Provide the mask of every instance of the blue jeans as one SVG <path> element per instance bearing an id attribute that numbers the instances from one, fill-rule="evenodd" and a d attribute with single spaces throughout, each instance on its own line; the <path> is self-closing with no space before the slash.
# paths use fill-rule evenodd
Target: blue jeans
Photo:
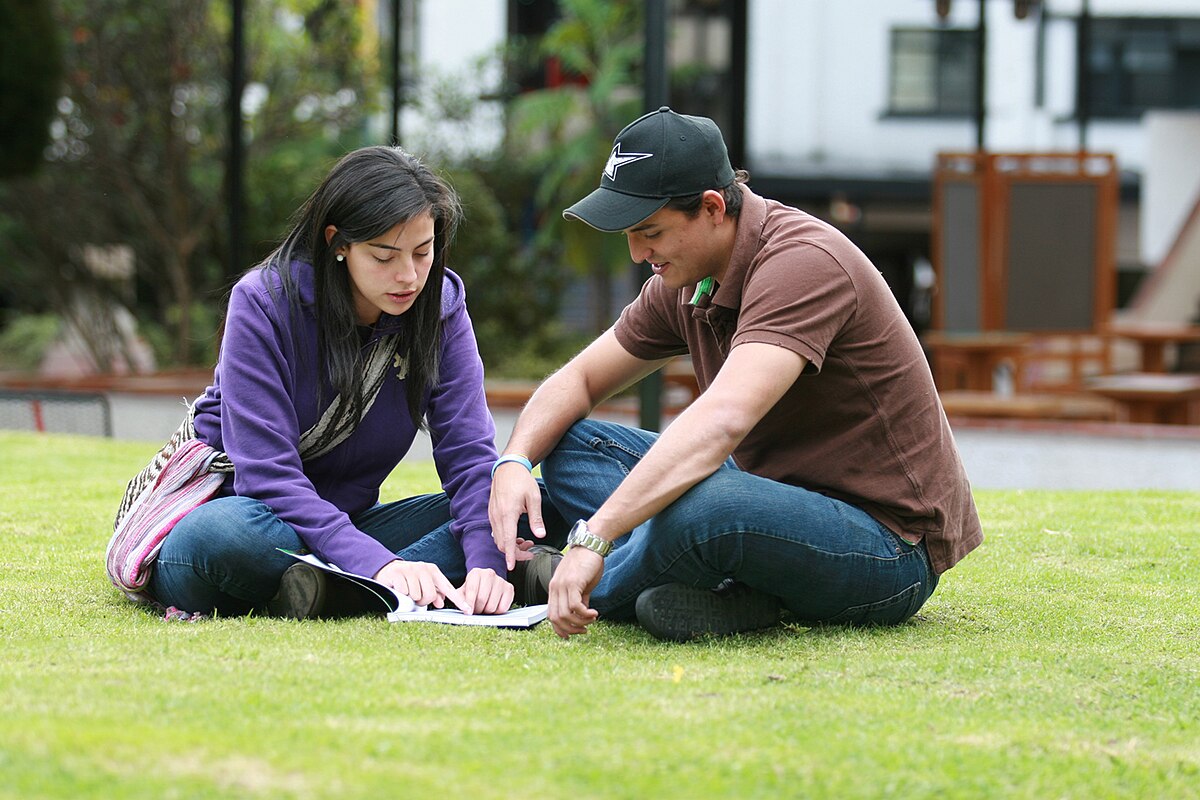
<path id="1" fill-rule="evenodd" d="M 160 603 L 190 612 L 242 614 L 266 604 L 274 596 L 284 571 L 297 561 L 276 549 L 301 550 L 305 546 L 296 532 L 261 501 L 231 495 L 207 502 L 186 515 L 164 540 L 149 583 L 150 592 Z M 452 584 L 461 585 L 466 575 L 464 554 L 450 527 L 449 499 L 441 493 L 418 496 L 373 507 L 351 517 L 353 524 L 405 560 L 435 563 Z"/>
<path id="2" fill-rule="evenodd" d="M 608 618 L 630 619 L 638 596 L 644 589 L 673 582 L 711 590 L 730 579 L 778 597 L 798 621 L 811 624 L 896 625 L 913 616 L 938 585 L 923 544 L 911 545 L 856 506 L 804 489 L 740 471 L 731 459 L 657 515 L 616 541 L 590 605 Z M 621 483 L 657 438 L 656 434 L 612 423 L 584 420 L 574 424 L 543 464 L 543 476 L 551 500 L 566 519 L 588 518 Z"/>

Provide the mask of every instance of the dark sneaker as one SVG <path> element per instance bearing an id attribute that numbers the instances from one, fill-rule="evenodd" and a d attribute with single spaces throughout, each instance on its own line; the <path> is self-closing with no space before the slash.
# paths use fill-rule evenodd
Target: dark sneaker
<path id="1" fill-rule="evenodd" d="M 269 616 L 284 617 L 300 620 L 313 618 L 336 619 L 367 614 L 379 614 L 386 611 L 384 602 L 371 590 L 363 587 L 352 581 L 332 578 L 322 571 L 307 564 L 297 563 L 289 567 L 283 575 L 278 592 L 267 604 L 266 612 Z"/>
<path id="2" fill-rule="evenodd" d="M 328 590 L 327 585 L 328 581 L 323 571 L 303 563 L 296 563 L 289 567 L 283 574 L 277 594 L 267 603 L 266 610 L 268 615 L 301 620 L 319 616 L 324 610 Z"/>
<path id="3" fill-rule="evenodd" d="M 643 591 L 638 597 L 635 607 L 638 622 L 657 639 L 683 642 L 705 635 L 726 635 L 770 627 L 778 623 L 782 603 L 778 598 L 740 584 L 734 584 L 717 590 L 701 589 L 678 583 L 670 583 Z"/>
<path id="4" fill-rule="evenodd" d="M 563 555 L 559 549 L 548 545 L 534 545 L 529 551 L 533 556 L 530 560 L 519 561 L 509 575 L 509 580 L 514 586 L 514 604 L 523 606 L 547 603 L 549 582 Z"/>

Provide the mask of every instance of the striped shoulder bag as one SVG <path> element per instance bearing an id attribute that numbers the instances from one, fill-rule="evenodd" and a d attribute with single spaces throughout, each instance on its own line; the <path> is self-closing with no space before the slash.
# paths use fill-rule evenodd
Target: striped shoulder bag
<path id="1" fill-rule="evenodd" d="M 106 569 L 111 582 L 130 599 L 140 603 L 155 603 L 146 590 L 155 561 L 167 535 L 184 516 L 214 496 L 235 468 L 228 456 L 197 439 L 194 424 L 194 404 L 190 404 L 182 424 L 149 462 L 128 484 L 114 521 L 114 531 L 106 549 Z M 302 461 L 309 461 L 328 453 L 352 434 L 357 424 L 352 414 L 349 400 L 339 395 L 313 427 L 303 433 L 298 444 Z M 388 336 L 376 341 L 364 362 L 362 416 L 370 410 L 383 384 L 395 354 L 397 336 Z"/>

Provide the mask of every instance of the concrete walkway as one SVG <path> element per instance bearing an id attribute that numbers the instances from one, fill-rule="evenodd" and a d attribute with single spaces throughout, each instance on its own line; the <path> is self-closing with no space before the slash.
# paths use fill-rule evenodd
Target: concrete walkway
<path id="1" fill-rule="evenodd" d="M 954 423 L 955 437 L 974 487 L 984 489 L 1171 489 L 1200 491 L 1200 427 L 1160 426 L 1093 423 L 1006 422 L 973 420 Z M 110 410 L 111 434 L 116 439 L 147 441 L 148 452 L 172 433 L 181 421 L 186 398 L 194 398 L 200 391 L 186 384 L 127 392 L 102 390 Z M 506 404 L 494 407 L 498 447 L 507 442 L 518 411 Z M 33 425 L 21 414 L 0 414 L 0 428 L 33 429 Z M 428 437 L 420 437 L 409 459 L 426 460 L 432 458 Z M 634 425 L 637 419 L 630 412 L 613 410 L 596 416 Z M 47 427 L 47 430 L 72 430 L 68 427 Z"/>
<path id="2" fill-rule="evenodd" d="M 1177 431 L 1174 426 L 1027 424 L 1023 426 L 978 423 L 958 423 L 953 431 L 974 488 L 1016 489 L 1170 489 L 1200 491 L 1200 429 L 1193 427 Z"/>
<path id="3" fill-rule="evenodd" d="M 955 424 L 955 437 L 974 488 L 1001 489 L 1175 489 L 1200 491 L 1200 429 L 1192 427 L 1046 423 L 991 423 L 963 421 Z M 114 438 L 165 441 L 182 419 L 183 399 L 139 395 L 110 395 Z M 516 408 L 494 408 L 498 448 L 507 442 L 517 415 Z M 409 457 L 413 459 L 431 459 L 431 446 L 427 437 L 421 436 Z M 596 415 L 627 424 L 637 424 L 631 414 L 611 413 Z"/>

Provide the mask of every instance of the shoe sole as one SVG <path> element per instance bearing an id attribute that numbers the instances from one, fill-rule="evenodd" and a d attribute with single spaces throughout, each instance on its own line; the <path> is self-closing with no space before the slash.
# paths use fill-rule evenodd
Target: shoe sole
<path id="1" fill-rule="evenodd" d="M 302 620 L 318 616 L 324 608 L 327 591 L 325 576 L 318 570 L 306 564 L 294 564 L 286 570 L 281 580 L 278 592 L 267 605 L 267 613 L 271 616 Z"/>
<path id="2" fill-rule="evenodd" d="M 781 605 L 778 598 L 745 587 L 719 592 L 673 583 L 645 590 L 638 597 L 635 607 L 638 622 L 652 635 L 661 640 L 684 642 L 706 635 L 723 636 L 771 627 L 778 623 Z"/>

